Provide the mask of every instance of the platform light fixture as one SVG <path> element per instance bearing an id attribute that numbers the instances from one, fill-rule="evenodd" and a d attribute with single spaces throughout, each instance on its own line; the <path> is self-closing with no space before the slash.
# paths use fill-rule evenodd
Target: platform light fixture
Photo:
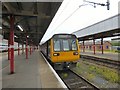
<path id="1" fill-rule="evenodd" d="M 120 33 L 115 33 L 112 35 L 120 35 Z"/>
<path id="2" fill-rule="evenodd" d="M 88 38 L 91 39 L 93 39 L 93 37 Z"/>
<path id="3" fill-rule="evenodd" d="M 15 38 L 19 38 L 15 35 L 14 36 Z"/>
<path id="4" fill-rule="evenodd" d="M 2 29 L 1 25 L 0 28 L 1 29 Z"/>
<path id="5" fill-rule="evenodd" d="M 27 37 L 28 38 L 29 38 L 28 34 Z"/>
<path id="6" fill-rule="evenodd" d="M 19 25 L 17 25 L 21 31 L 23 31 L 22 27 Z"/>

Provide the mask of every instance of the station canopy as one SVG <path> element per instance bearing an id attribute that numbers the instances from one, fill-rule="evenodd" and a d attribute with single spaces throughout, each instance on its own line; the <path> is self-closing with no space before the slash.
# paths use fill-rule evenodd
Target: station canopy
<path id="1" fill-rule="evenodd" d="M 3 35 L 4 39 L 6 39 L 8 40 L 10 36 L 9 34 L 10 32 L 10 15 L 14 15 L 15 19 L 14 26 L 14 38 L 15 42 L 24 43 L 25 45 L 26 41 L 26 34 L 28 39 L 28 44 L 31 44 L 38 45 L 39 43 L 46 31 L 53 18 L 60 6 L 62 2 L 63 1 L 61 0 L 60 0 L 61 2 L 53 2 L 50 0 L 48 1 L 50 2 L 4 2 L 0 3 L 2 7 L 2 11 L 0 17 L 0 21 L 3 21 L 1 22 L 0 22 L 2 26 L 2 30 L 0 30 Z M 23 30 L 23 31 L 20 30 L 20 26 Z"/>

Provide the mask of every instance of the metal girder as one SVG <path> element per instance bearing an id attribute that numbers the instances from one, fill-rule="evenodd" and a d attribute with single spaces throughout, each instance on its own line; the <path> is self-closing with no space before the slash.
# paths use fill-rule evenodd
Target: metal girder
<path id="1" fill-rule="evenodd" d="M 11 4 L 7 2 L 3 2 L 3 4 L 11 15 L 13 13 L 16 11 L 15 8 L 14 8 L 10 5 Z"/>
<path id="2" fill-rule="evenodd" d="M 28 17 L 37 17 L 39 15 L 37 14 L 32 13 L 34 12 L 28 11 L 16 12 L 12 13 L 10 12 L 4 11 L 1 13 L 0 14 L 8 16 L 11 14 L 15 16 L 19 16 Z"/>
<path id="3" fill-rule="evenodd" d="M 18 6 L 20 12 L 22 12 L 20 11 L 24 9 L 23 8 L 21 2 L 16 2 Z"/>
<path id="4" fill-rule="evenodd" d="M 29 11 L 25 11 L 10 13 L 12 12 L 5 12 L 7 11 L 4 12 L 3 10 L 2 15 L 8 15 L 13 14 L 15 16 L 26 16 L 33 17 L 37 17 L 39 15 L 37 14 L 32 13 L 34 12 Z"/>
<path id="5" fill-rule="evenodd" d="M 99 39 L 102 37 L 103 38 L 110 37 L 119 36 L 120 34 L 119 35 L 120 31 L 120 28 L 117 29 L 105 32 L 103 32 L 95 34 L 89 35 L 90 36 L 81 37 L 79 38 L 78 36 L 78 40 L 81 41 L 86 40 Z M 114 34 L 117 33 L 119 34 Z"/>
<path id="6" fill-rule="evenodd" d="M 25 2 L 1 2 L 3 3 L 2 8 L 3 8 L 1 14 L 2 16 L 3 14 L 2 21 L 4 18 L 5 22 L 2 22 L 3 26 L 3 30 L 2 30 L 4 33 L 5 39 L 8 39 L 9 35 L 10 28 L 7 24 L 7 23 L 10 24 L 9 22 L 10 18 L 7 16 L 13 15 L 15 16 L 15 20 L 14 25 L 15 29 L 14 32 L 15 34 L 18 38 L 15 37 L 13 38 L 19 42 L 22 42 L 24 43 L 26 32 L 29 37 L 28 39 L 34 41 L 34 44 L 39 44 L 39 43 L 42 38 L 42 37 L 45 33 L 51 21 L 55 14 L 61 3 L 48 2 L 44 3 L 46 2 L 27 2 L 29 3 Z M 23 32 L 21 31 L 16 27 L 19 24 L 24 30 Z M 29 42 L 31 42 L 30 40 Z M 22 38 L 22 41 L 21 40 Z"/>

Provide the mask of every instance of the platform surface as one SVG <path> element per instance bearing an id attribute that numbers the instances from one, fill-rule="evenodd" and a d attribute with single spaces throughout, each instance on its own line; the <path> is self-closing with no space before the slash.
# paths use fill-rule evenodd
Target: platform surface
<path id="1" fill-rule="evenodd" d="M 118 61 L 119 59 L 119 54 L 117 53 L 104 52 L 104 54 L 100 53 L 102 52 L 96 52 L 94 55 L 93 51 L 88 51 L 82 52 L 81 50 L 80 54 L 82 55 L 86 55 L 93 56 L 101 58 L 105 58 Z"/>
<path id="2" fill-rule="evenodd" d="M 53 73 L 49 67 L 39 51 L 35 51 L 31 54 L 33 55 L 29 55 L 28 59 L 25 59 L 25 53 L 23 54 L 18 55 L 20 56 L 16 55 L 15 58 L 15 72 L 14 74 L 10 74 L 9 67 L 8 62 L 10 61 L 3 60 L 4 58 L 1 60 L 5 63 L 7 62 L 6 66 L 1 68 L 0 72 L 2 72 L 2 79 L 1 78 L 0 80 L 2 80 L 2 84 L 2 88 L 60 88 L 62 89 L 63 87 Z"/>

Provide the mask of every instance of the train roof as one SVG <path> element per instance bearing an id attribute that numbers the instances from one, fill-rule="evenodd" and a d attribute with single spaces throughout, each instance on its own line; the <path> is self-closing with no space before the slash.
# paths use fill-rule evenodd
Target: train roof
<path id="1" fill-rule="evenodd" d="M 58 35 L 71 35 L 76 37 L 74 38 L 77 38 L 75 34 L 71 34 L 63 33 L 58 33 L 60 34 L 55 34 L 49 39 L 45 42 L 41 44 L 41 45 L 45 43 L 51 39 L 52 38 Z"/>
<path id="2" fill-rule="evenodd" d="M 50 39 L 57 35 L 71 35 L 76 37 L 76 35 L 75 34 L 71 34 L 61 33 L 59 34 L 54 34 Z"/>

